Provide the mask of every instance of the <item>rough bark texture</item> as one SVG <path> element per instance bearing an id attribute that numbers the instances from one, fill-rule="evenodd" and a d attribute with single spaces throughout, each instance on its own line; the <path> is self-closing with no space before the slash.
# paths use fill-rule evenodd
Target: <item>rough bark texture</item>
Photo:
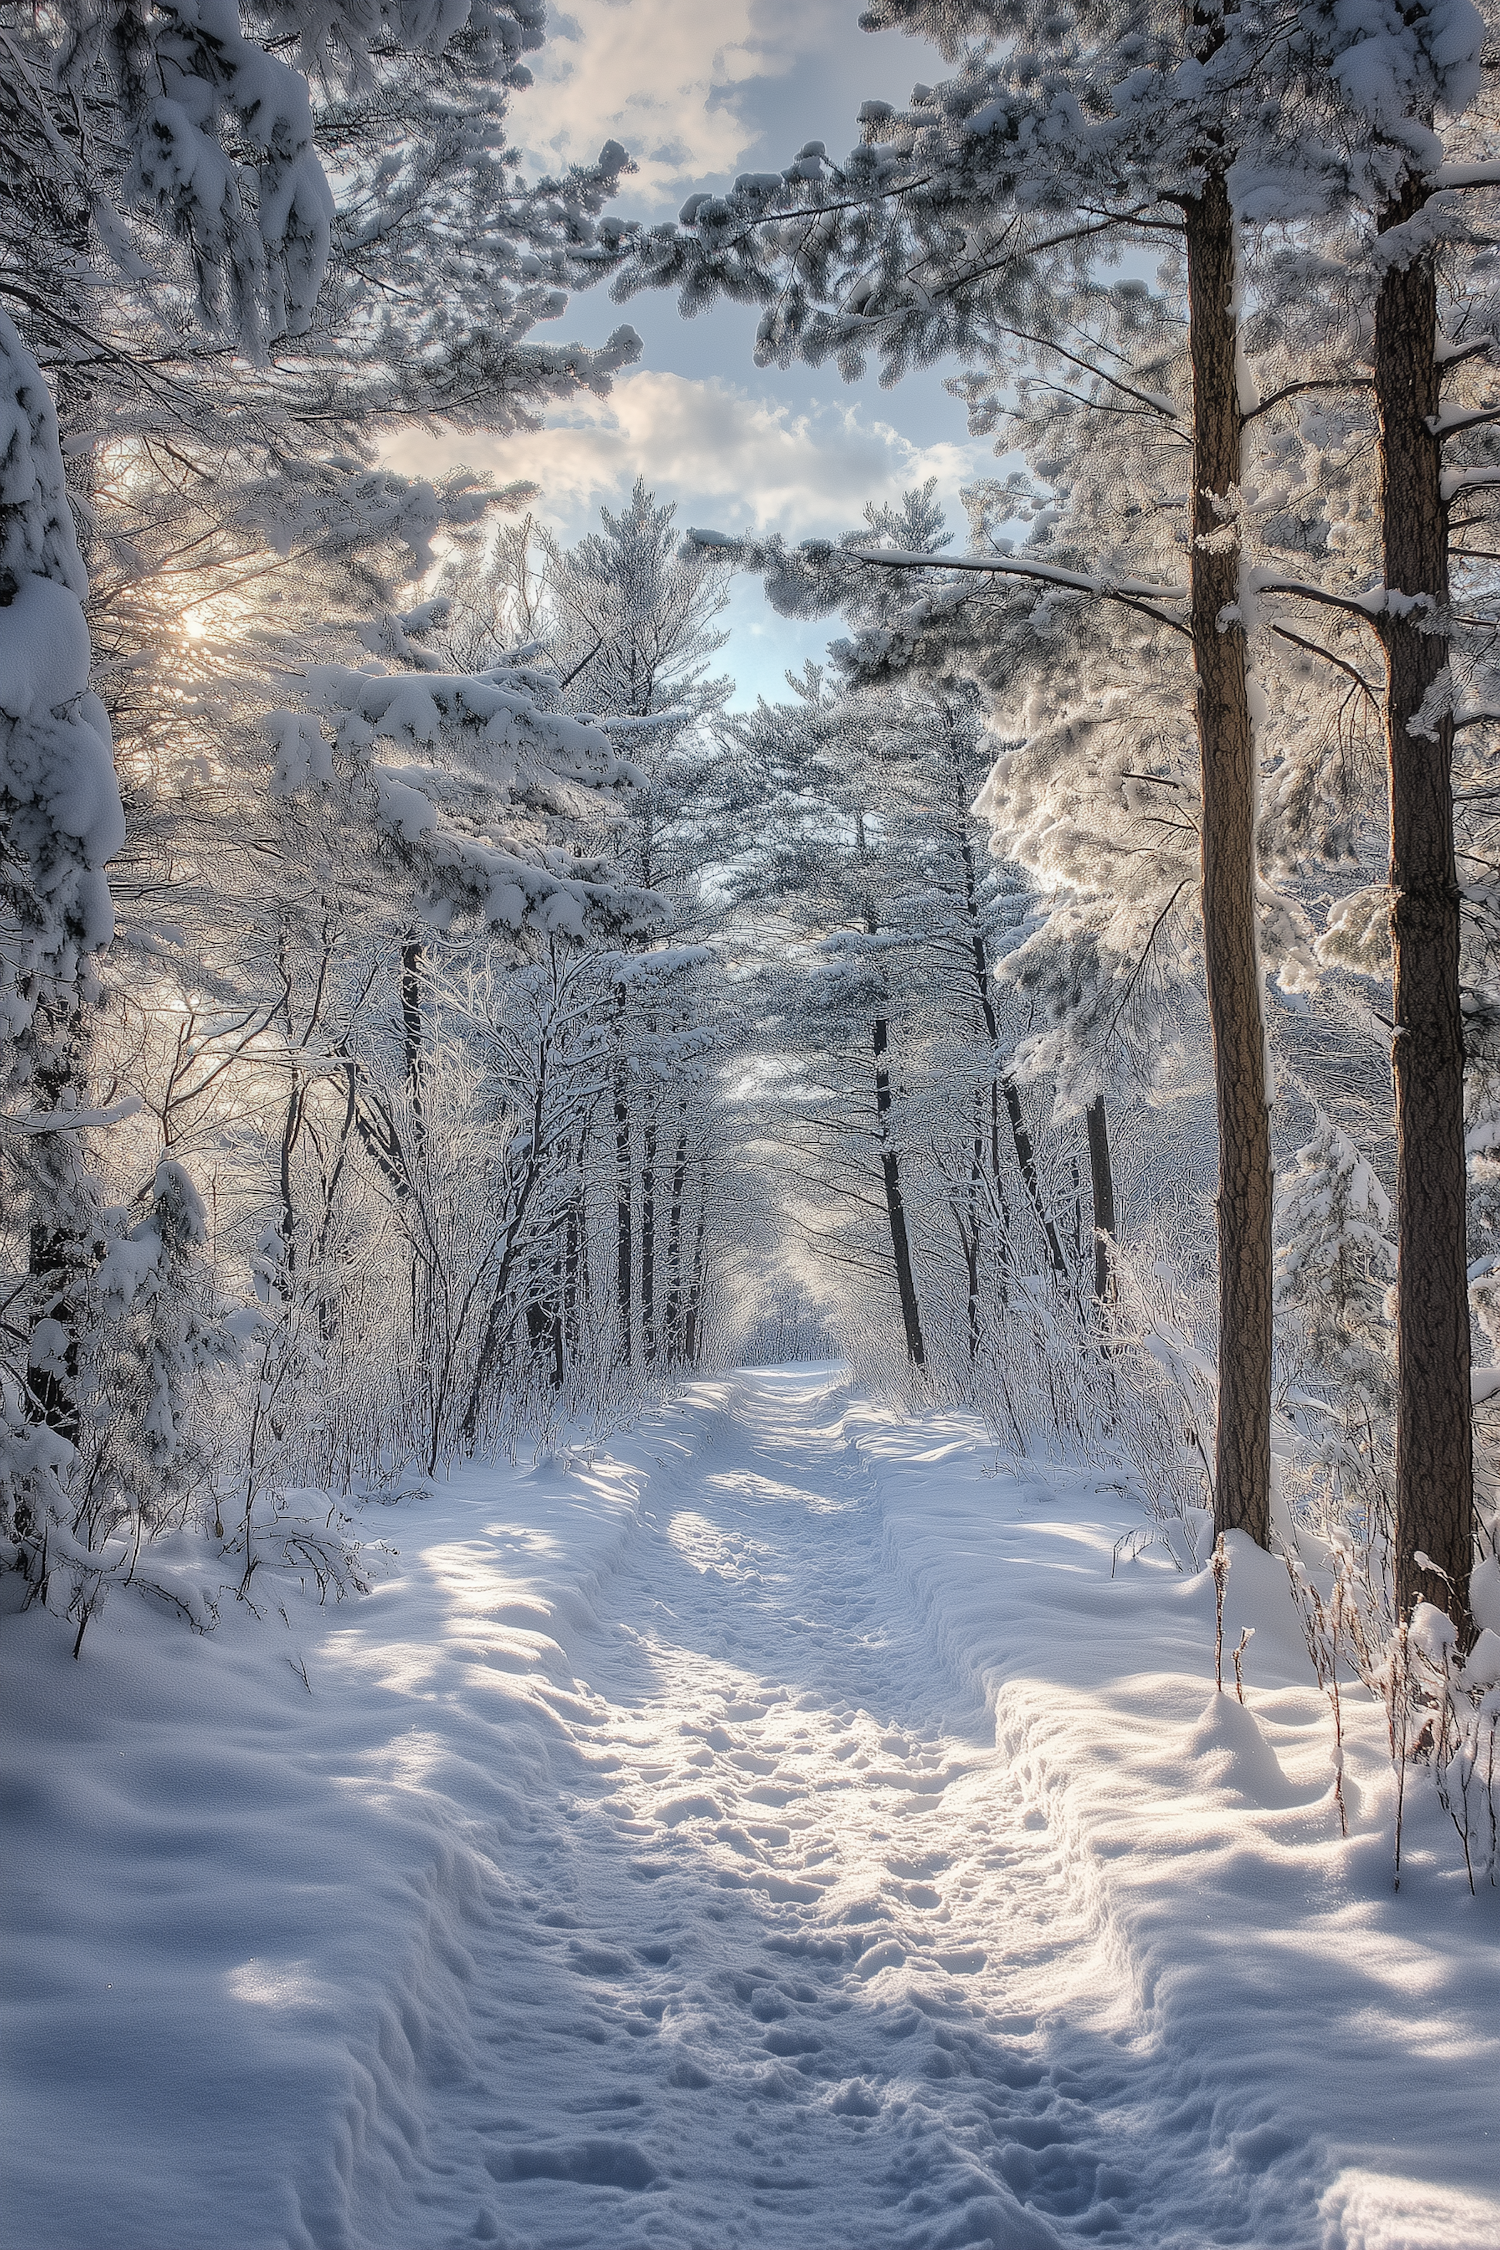
<path id="1" fill-rule="evenodd" d="M 1242 423 L 1237 387 L 1234 228 L 1223 174 L 1210 170 L 1201 196 L 1185 201 L 1193 399 L 1194 489 L 1191 612 L 1202 779 L 1202 894 L 1206 980 L 1213 1040 L 1220 1153 L 1217 1210 L 1220 1313 L 1219 1404 L 1215 1470 L 1215 1531 L 1239 1530 L 1268 1545 L 1272 1350 L 1271 1232 L 1272 1184 L 1262 987 L 1255 906 L 1256 774 L 1246 666 L 1246 635 L 1238 612 L 1240 556 L 1228 519 L 1228 496 L 1239 487 Z"/>
<path id="2" fill-rule="evenodd" d="M 615 1079 L 614 1114 L 616 1141 L 616 1295 L 621 1334 L 621 1352 L 624 1363 L 629 1367 L 633 1358 L 633 1326 L 631 1292 L 633 1258 L 630 1123 L 626 1079 L 622 1065 Z"/>
<path id="3" fill-rule="evenodd" d="M 565 1350 L 574 1357 L 578 1354 L 580 1339 L 579 1302 L 580 1276 L 580 1246 L 583 1231 L 580 1221 L 584 1217 L 577 1199 L 568 1203 L 564 1220 L 564 1245 L 562 1279 L 562 1302 L 563 1336 Z"/>
<path id="4" fill-rule="evenodd" d="M 697 1366 L 700 1347 L 700 1316 L 705 1270 L 705 1256 L 707 1197 L 706 1184 L 700 1197 L 692 1264 L 692 1276 L 684 1326 L 684 1357 L 689 1366 Z"/>
<path id="5" fill-rule="evenodd" d="M 403 1047 L 406 1081 L 412 1111 L 414 1148 L 419 1151 L 424 1137 L 422 979 L 425 968 L 424 949 L 419 938 L 409 935 L 402 947 L 400 997 L 403 1034 Z"/>
<path id="6" fill-rule="evenodd" d="M 654 1109 L 648 1099 L 644 1118 L 640 1177 L 641 1195 L 640 1316 L 642 1359 L 648 1366 L 656 1357 L 655 1307 L 655 1254 L 656 1232 L 655 1189 L 656 1123 Z"/>
<path id="7" fill-rule="evenodd" d="M 1095 1300 L 1102 1305 L 1113 1295 L 1113 1277 L 1110 1251 L 1117 1234 L 1117 1220 L 1105 1101 L 1102 1094 L 1090 1105 L 1086 1114 L 1087 1139 L 1090 1162 L 1094 1234 L 1093 1284 Z"/>
<path id="8" fill-rule="evenodd" d="M 925 1352 L 915 1287 L 897 1151 L 888 1144 L 888 1120 L 892 1099 L 887 1061 L 888 1039 L 887 1024 L 882 1018 L 873 1025 L 876 1103 L 882 1143 L 881 1162 L 893 1255 L 907 1349 L 913 1365 L 924 1366 Z"/>
<path id="9" fill-rule="evenodd" d="M 1450 653 L 1442 621 L 1448 597 L 1448 529 L 1441 493 L 1441 445 L 1425 424 L 1440 406 L 1436 280 L 1430 258 L 1386 273 L 1376 299 L 1375 346 L 1385 584 L 1397 593 L 1430 596 L 1430 607 L 1381 621 L 1388 669 L 1387 738 L 1389 776 L 1391 925 L 1394 965 L 1392 1054 L 1397 1142 L 1397 1237 L 1396 1582 L 1401 1613 L 1422 1597 L 1446 1609 L 1466 1631 L 1474 1525 L 1463 1096 L 1464 1061 L 1459 979 L 1460 904 L 1453 841 L 1451 708 L 1423 714 L 1424 701 L 1443 674 Z M 1380 216 L 1382 233 L 1410 218 L 1427 197 L 1425 184 L 1415 180 Z M 1417 1551 L 1426 1553 L 1449 1580 L 1417 1567 Z"/>
<path id="10" fill-rule="evenodd" d="M 54 1321 L 67 1337 L 61 1352 L 47 1353 L 45 1365 L 28 1365 L 27 1385 L 34 1407 L 47 1426 L 71 1444 L 78 1443 L 82 1427 L 79 1397 L 81 1288 L 94 1262 L 91 1221 L 97 1194 L 72 1133 L 38 1135 L 24 1150 L 29 1162 L 22 1178 L 33 1211 L 29 1231 L 28 1289 L 32 1321 Z M 38 1010 L 42 1058 L 32 1080 L 32 1100 L 43 1112 L 63 1108 L 67 1093 L 86 1088 L 85 1026 L 81 1013 L 44 1006 Z"/>
<path id="11" fill-rule="evenodd" d="M 668 1234 L 668 1289 L 664 1321 L 665 1343 L 668 1358 L 675 1363 L 681 1359 L 682 1262 L 681 1258 L 683 1205 L 686 1185 L 688 1141 L 686 1118 L 686 1100 L 680 1104 L 680 1119 L 672 1171 Z"/>

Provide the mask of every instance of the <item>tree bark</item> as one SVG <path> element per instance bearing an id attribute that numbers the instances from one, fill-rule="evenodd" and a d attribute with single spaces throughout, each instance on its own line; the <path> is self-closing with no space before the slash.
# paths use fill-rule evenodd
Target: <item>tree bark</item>
<path id="1" fill-rule="evenodd" d="M 966 1267 L 966 1326 L 968 1350 L 971 1366 L 977 1363 L 981 1344 L 980 1285 L 980 1258 L 985 1151 L 984 1089 L 976 1085 L 974 1134 L 968 1191 L 967 1229 L 960 1232 Z M 991 1088 L 993 1118 L 995 1085 L 992 1079 Z"/>
<path id="2" fill-rule="evenodd" d="M 882 1146 L 881 1163 L 901 1312 L 909 1357 L 917 1368 L 926 1364 L 900 1177 L 899 1155 L 889 1142 L 888 1120 L 892 1102 L 889 1072 L 885 1060 L 888 1049 L 888 1028 L 885 1019 L 876 1019 L 873 1028 L 876 1104 Z"/>
<path id="3" fill-rule="evenodd" d="M 47 1365 L 28 1364 L 26 1382 L 30 1397 L 44 1424 L 73 1445 L 83 1434 L 78 1390 L 81 1365 L 79 1282 L 93 1262 L 90 1237 L 97 1195 L 73 1134 L 40 1135 L 25 1150 L 31 1219 L 28 1231 L 28 1292 L 32 1322 L 53 1321 L 66 1332 L 62 1354 L 49 1353 Z M 62 1107 L 65 1089 L 86 1087 L 84 1048 L 86 1028 L 82 1011 L 44 1004 L 38 1010 L 40 1063 L 31 1082 L 36 1106 L 45 1111 Z"/>
<path id="4" fill-rule="evenodd" d="M 614 1112 L 616 1144 L 616 1294 L 621 1336 L 621 1355 L 627 1368 L 633 1362 L 633 1311 L 631 1291 L 633 1258 L 630 1123 L 623 1062 L 615 1075 Z"/>
<path id="5" fill-rule="evenodd" d="M 1043 1196 L 1036 1164 L 1034 1146 L 1026 1122 L 1018 1088 L 1009 1072 L 1002 1069 L 999 1073 L 999 1087 L 1005 1104 L 1018 1164 L 1038 1225 L 1044 1237 L 1049 1263 L 1054 1274 L 1063 1275 L 1067 1270 L 1067 1261 L 1058 1237 L 1055 1223 Z"/>
<path id="6" fill-rule="evenodd" d="M 667 1357 L 675 1365 L 682 1357 L 681 1326 L 682 1294 L 682 1220 L 688 1152 L 687 1103 L 685 1098 L 678 1107 L 680 1119 L 673 1164 L 668 1233 L 668 1290 L 664 1325 Z"/>
<path id="7" fill-rule="evenodd" d="M 1113 1274 L 1110 1251 L 1117 1234 L 1116 1208 L 1105 1102 L 1101 1094 L 1090 1104 L 1086 1114 L 1087 1139 L 1091 1174 L 1094 1234 L 1093 1291 L 1096 1303 L 1102 1306 L 1113 1297 Z"/>
<path id="8" fill-rule="evenodd" d="M 279 1150 L 278 1179 L 280 1214 L 278 1230 L 281 1242 L 280 1262 L 289 1291 L 295 1275 L 296 1257 L 296 1216 L 293 1163 L 303 1121 L 306 1087 L 294 1053 L 291 1063 L 291 1073 Z"/>
<path id="9" fill-rule="evenodd" d="M 656 1358 L 655 1298 L 655 1250 L 656 1228 L 655 1195 L 656 1121 L 654 1104 L 648 1095 L 644 1116 L 642 1132 L 640 1301 L 642 1358 L 646 1365 L 652 1364 Z"/>
<path id="10" fill-rule="evenodd" d="M 424 958 L 421 940 L 409 931 L 403 943 L 401 958 L 400 994 L 405 1078 L 411 1112 L 410 1163 L 421 1173 L 424 1169 L 426 1119 L 424 1113 L 421 986 Z M 426 1268 L 427 1302 L 422 1304 L 421 1272 L 414 1256 L 411 1277 L 414 1339 L 420 1360 L 425 1361 L 430 1344 L 432 1272 Z M 434 1464 L 437 1439 L 434 1435 Z"/>
<path id="11" fill-rule="evenodd" d="M 705 1273 L 706 1218 L 707 1206 L 707 1177 L 705 1172 L 701 1183 L 692 1262 L 690 1287 L 684 1325 L 684 1352 L 687 1365 L 694 1368 L 698 1364 L 701 1341 L 700 1316 Z"/>
<path id="12" fill-rule="evenodd" d="M 1215 1468 L 1215 1529 L 1244 1531 L 1261 1546 L 1268 1546 L 1272 1353 L 1271 1237 L 1272 1181 L 1263 993 L 1256 914 L 1256 762 L 1248 693 L 1246 632 L 1240 609 L 1240 555 L 1231 515 L 1241 476 L 1242 418 L 1238 392 L 1234 223 L 1224 173 L 1210 168 L 1201 195 L 1184 201 L 1193 396 L 1193 543 L 1190 574 L 1197 724 L 1202 771 L 1202 901 L 1206 979 L 1213 1043 L 1218 1121 L 1219 1405 Z"/>
<path id="13" fill-rule="evenodd" d="M 1386 721 L 1390 815 L 1390 919 L 1394 966 L 1392 1062 L 1397 1150 L 1396 1593 L 1402 1617 L 1422 1598 L 1447 1611 L 1466 1634 L 1474 1525 L 1463 1086 L 1464 1054 L 1459 975 L 1460 905 L 1453 836 L 1451 703 L 1441 690 L 1450 652 L 1445 620 L 1449 592 L 1447 512 L 1441 494 L 1442 449 L 1426 423 L 1440 408 L 1436 274 L 1430 254 L 1386 271 L 1377 294 L 1374 345 L 1385 585 L 1395 593 L 1428 597 L 1422 607 L 1380 620 L 1387 665 Z M 1415 177 L 1379 217 L 1381 234 L 1415 216 L 1431 189 Z M 1435 1573 L 1418 1567 L 1419 1550 L 1438 1567 Z"/>
<path id="14" fill-rule="evenodd" d="M 1032 1141 L 1026 1123 L 1018 1087 L 1000 1062 L 998 1018 L 991 995 L 987 947 L 979 916 L 978 887 L 971 840 L 966 835 L 961 842 L 966 917 L 970 927 L 970 958 L 980 1008 L 991 1047 L 995 1077 L 992 1095 L 992 1170 L 999 1197 L 999 1156 L 998 1101 L 1003 1094 L 1017 1162 L 1038 1225 L 1043 1236 L 1052 1270 L 1060 1275 L 1066 1271 L 1066 1261 L 1041 1188 Z"/>
<path id="15" fill-rule="evenodd" d="M 425 1130 L 423 1083 L 421 982 L 425 963 L 422 941 L 410 933 L 403 944 L 401 959 L 400 999 L 402 1022 L 405 1075 L 412 1112 L 414 1153 L 420 1156 Z"/>
<path id="16" fill-rule="evenodd" d="M 562 1309 L 565 1347 L 573 1357 L 577 1358 L 580 1342 L 579 1310 L 581 1215 L 579 1198 L 569 1200 L 564 1217 L 564 1240 L 562 1286 Z"/>

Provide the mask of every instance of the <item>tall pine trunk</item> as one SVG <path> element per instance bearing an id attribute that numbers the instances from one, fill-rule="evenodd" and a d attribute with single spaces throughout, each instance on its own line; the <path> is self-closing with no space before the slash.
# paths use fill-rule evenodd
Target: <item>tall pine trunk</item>
<path id="1" fill-rule="evenodd" d="M 641 1173 L 641 1202 L 640 1311 L 642 1358 L 644 1364 L 651 1365 L 656 1356 L 655 1293 L 656 1209 L 655 1204 L 655 1180 L 657 1127 L 654 1100 L 648 1095 L 643 1116 Z"/>
<path id="2" fill-rule="evenodd" d="M 78 1390 L 81 1370 L 82 1282 L 94 1263 L 92 1243 L 98 1196 L 74 1134 L 60 1132 L 20 1137 L 22 1160 L 13 1183 L 30 1206 L 27 1299 L 32 1323 L 61 1329 L 66 1341 L 30 1355 L 25 1379 L 32 1403 L 45 1425 L 73 1445 L 83 1434 Z M 65 1093 L 87 1086 L 85 1051 L 87 1025 L 82 1011 L 62 1003 L 42 1003 L 37 1012 L 39 1062 L 29 1088 L 34 1106 L 45 1113 L 64 1107 Z"/>
<path id="3" fill-rule="evenodd" d="M 1385 586 L 1393 592 L 1427 597 L 1426 605 L 1381 619 L 1388 678 L 1386 713 L 1390 816 L 1390 918 L 1394 964 L 1392 1061 L 1397 1149 L 1396 1591 L 1402 1616 L 1422 1597 L 1447 1610 L 1466 1631 L 1474 1526 L 1463 1087 L 1464 1056 L 1459 977 L 1460 902 L 1453 839 L 1451 704 L 1441 691 L 1423 708 L 1448 664 L 1448 523 L 1441 492 L 1442 446 L 1427 424 L 1440 411 L 1436 274 L 1430 254 L 1387 269 L 1376 297 L 1375 354 Z M 1419 211 L 1431 189 L 1415 178 L 1380 215 L 1380 233 L 1403 224 Z M 1419 1551 L 1438 1567 L 1433 1573 L 1417 1565 Z"/>
<path id="4" fill-rule="evenodd" d="M 564 1342 L 567 1351 L 576 1361 L 580 1348 L 579 1296 L 580 1286 L 580 1247 L 582 1236 L 580 1200 L 576 1197 L 568 1202 L 564 1217 L 564 1237 L 562 1307 Z"/>
<path id="5" fill-rule="evenodd" d="M 700 1182 L 700 1192 L 691 1269 L 691 1276 L 684 1322 L 684 1358 L 688 1366 L 697 1367 L 701 1345 L 701 1309 L 706 1266 L 707 1175 L 705 1171 Z"/>
<path id="6" fill-rule="evenodd" d="M 983 1086 L 976 1086 L 974 1128 L 967 1203 L 967 1225 L 960 1233 L 966 1268 L 966 1328 L 968 1352 L 971 1365 L 978 1362 L 982 1336 L 980 1297 L 980 1262 L 985 1155 L 985 1104 Z M 991 1114 L 993 1123 L 997 1126 L 996 1106 L 993 1099 L 996 1089 L 991 1081 Z"/>
<path id="7" fill-rule="evenodd" d="M 1111 1249 L 1117 1234 L 1116 1206 L 1105 1101 L 1101 1093 L 1086 1111 L 1087 1140 L 1090 1163 L 1094 1234 L 1093 1291 L 1096 1303 L 1101 1306 L 1111 1299 L 1113 1292 Z"/>
<path id="8" fill-rule="evenodd" d="M 616 1072 L 614 1095 L 616 1166 L 616 1297 L 620 1331 L 621 1357 L 628 1368 L 633 1363 L 633 1312 L 631 1291 L 633 1262 L 632 1215 L 631 1139 L 625 1068 L 622 1061 Z"/>
<path id="9" fill-rule="evenodd" d="M 881 1145 L 881 1165 L 898 1291 L 907 1348 L 912 1364 L 921 1368 L 926 1362 L 907 1228 L 898 1153 L 889 1140 L 889 1120 L 892 1098 L 888 1065 L 888 1028 L 885 1019 L 877 1019 L 873 1026 L 876 1104 Z"/>
<path id="10" fill-rule="evenodd" d="M 675 1364 L 682 1358 L 681 1320 L 682 1298 L 682 1221 L 688 1153 L 687 1101 L 684 1097 L 679 1106 L 679 1125 L 673 1162 L 668 1231 L 668 1290 L 664 1323 L 667 1358 Z"/>
<path id="11" fill-rule="evenodd" d="M 1248 643 L 1239 604 L 1241 557 L 1231 521 L 1241 475 L 1242 419 L 1237 380 L 1237 307 L 1234 225 L 1225 175 L 1210 168 L 1200 195 L 1184 201 L 1193 399 L 1193 545 L 1190 575 L 1197 723 L 1202 772 L 1202 902 L 1206 979 L 1213 1043 L 1218 1123 L 1219 1406 L 1215 1466 L 1215 1529 L 1243 1531 L 1263 1547 L 1269 1544 L 1270 1426 L 1272 1374 L 1271 1218 L 1272 1178 L 1263 992 L 1256 913 L 1256 766 L 1247 677 Z"/>
<path id="12" fill-rule="evenodd" d="M 410 933 L 403 944 L 401 958 L 400 999 L 405 1077 L 412 1111 L 414 1145 L 419 1151 L 424 1134 L 422 984 L 425 962 L 423 945 L 419 937 Z"/>

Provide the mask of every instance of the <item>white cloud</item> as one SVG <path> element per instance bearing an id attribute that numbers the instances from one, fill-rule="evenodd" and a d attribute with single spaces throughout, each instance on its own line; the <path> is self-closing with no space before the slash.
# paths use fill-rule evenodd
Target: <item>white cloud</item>
<path id="1" fill-rule="evenodd" d="M 687 504 L 681 521 L 718 529 L 776 530 L 792 538 L 840 531 L 857 523 L 865 501 L 891 498 L 935 475 L 955 529 L 962 529 L 956 493 L 990 459 L 987 446 L 944 442 L 919 446 L 888 423 L 868 418 L 858 403 L 829 405 L 801 414 L 719 379 L 696 380 L 665 372 L 643 371 L 618 379 L 610 399 L 560 409 L 543 431 L 502 439 L 479 434 L 433 439 L 414 435 L 399 440 L 387 455 L 394 467 L 422 474 L 458 462 L 494 472 L 498 482 L 525 477 L 543 487 L 539 511 L 570 537 L 590 526 L 600 504 L 615 505 L 639 475 L 659 497 Z"/>
<path id="2" fill-rule="evenodd" d="M 571 0 L 566 12 L 551 16 L 546 44 L 534 61 L 536 85 L 512 106 L 509 124 L 529 162 L 536 170 L 592 160 L 605 140 L 615 137 L 627 146 L 641 167 L 630 196 L 663 195 L 680 186 L 733 168 L 760 130 L 744 113 L 743 90 L 748 82 L 786 74 L 795 58 L 789 41 L 756 26 L 756 0 L 578 0 Z"/>

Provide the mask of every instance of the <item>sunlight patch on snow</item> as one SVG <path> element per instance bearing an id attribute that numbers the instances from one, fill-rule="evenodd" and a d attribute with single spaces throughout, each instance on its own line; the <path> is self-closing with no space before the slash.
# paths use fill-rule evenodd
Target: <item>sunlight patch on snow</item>
<path id="1" fill-rule="evenodd" d="M 492 1613 L 496 1604 L 514 1599 L 518 1586 L 518 1567 L 543 1565 L 556 1548 L 556 1541 L 540 1540 L 523 1544 L 500 1525 L 484 1545 L 457 1543 L 437 1545 L 422 1550 L 420 1560 L 449 1598 L 453 1610 L 467 1617 L 471 1613 Z"/>
<path id="2" fill-rule="evenodd" d="M 1434 2187 L 1430 2183 L 1351 2169 L 1343 2172 L 1324 2197 L 1321 2208 L 1329 2250 L 1494 2250 L 1495 2203 Z"/>
<path id="3" fill-rule="evenodd" d="M 253 1957 L 226 1973 L 223 1983 L 232 1997 L 246 2005 L 279 2010 L 331 2005 L 339 1997 L 335 1989 L 321 1982 L 313 1972 L 313 1964 L 307 1960 L 281 1961 Z"/>
<path id="4" fill-rule="evenodd" d="M 744 1497 L 793 1501 L 813 1513 L 838 1513 L 846 1511 L 852 1503 L 848 1499 L 785 1484 L 756 1473 L 737 1471 L 706 1475 L 701 1481 L 707 1491 L 719 1490 Z"/>

